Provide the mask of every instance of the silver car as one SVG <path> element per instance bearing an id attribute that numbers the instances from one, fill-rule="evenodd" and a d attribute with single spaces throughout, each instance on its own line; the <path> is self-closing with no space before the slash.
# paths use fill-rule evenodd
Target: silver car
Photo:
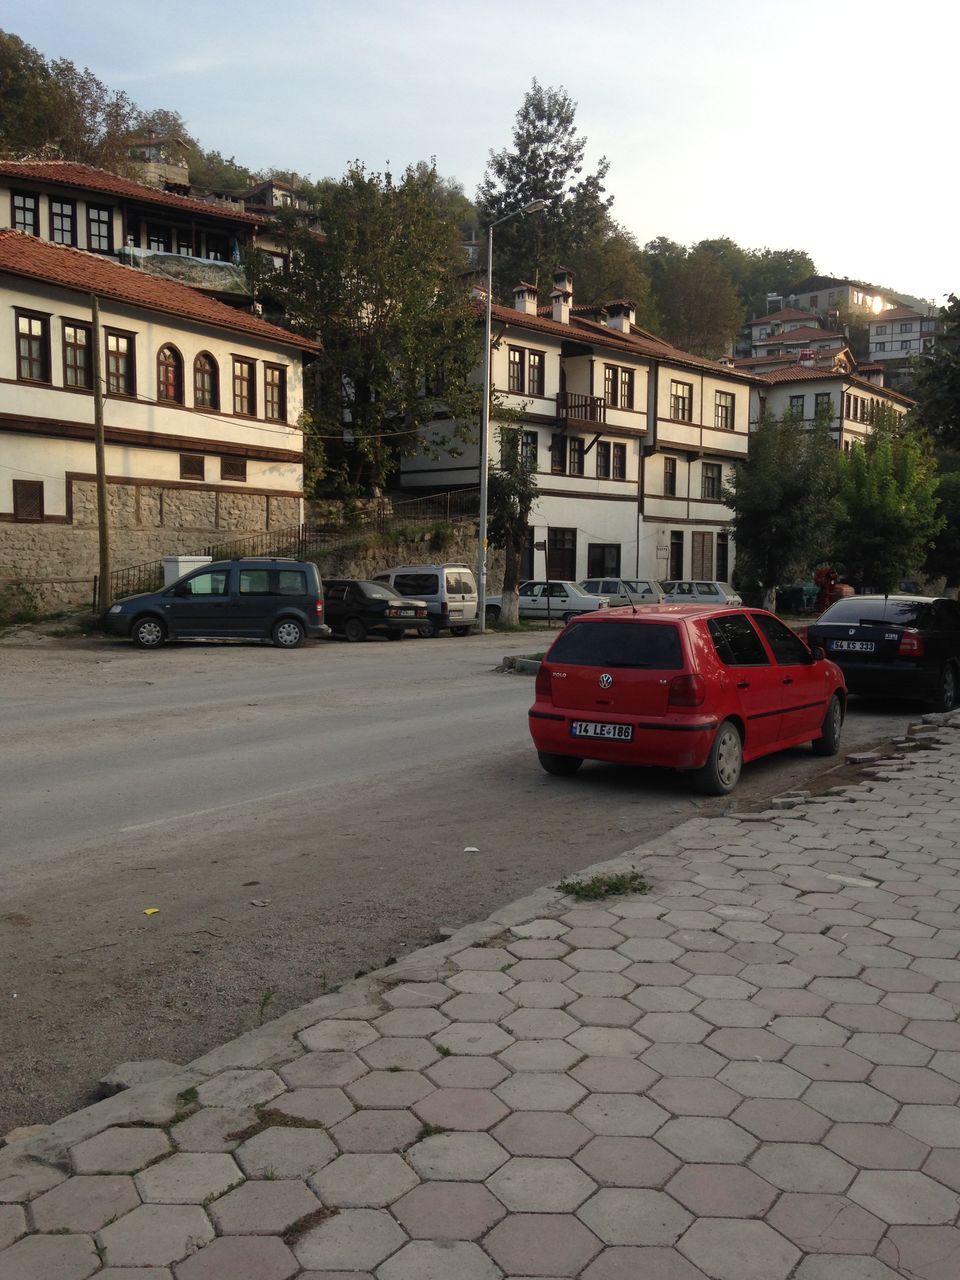
<path id="1" fill-rule="evenodd" d="M 708 604 L 737 606 L 742 604 L 741 596 L 727 583 L 692 580 L 671 580 L 662 582 L 663 598 L 666 603 Z"/>
<path id="2" fill-rule="evenodd" d="M 590 578 L 579 582 L 580 588 L 590 594 L 607 598 L 611 606 L 624 606 L 643 603 L 647 604 L 658 603 L 663 600 L 663 594 L 657 582 L 653 580 L 637 579 Z"/>
<path id="3" fill-rule="evenodd" d="M 552 580 L 548 581 L 527 581 L 519 587 L 519 617 L 524 620 L 556 621 L 565 623 L 578 615 L 609 607 L 607 599 L 583 591 L 575 582 Z M 503 597 L 497 595 L 487 597 L 485 610 L 487 625 L 494 625 L 499 618 Z"/>

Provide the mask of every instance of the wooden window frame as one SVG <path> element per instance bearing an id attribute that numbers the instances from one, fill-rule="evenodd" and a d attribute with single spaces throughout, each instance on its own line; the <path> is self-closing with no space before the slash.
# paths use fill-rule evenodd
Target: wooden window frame
<path id="1" fill-rule="evenodd" d="M 663 488 L 664 496 L 676 497 L 677 493 L 677 458 L 670 456 L 664 456 L 664 469 Z"/>
<path id="2" fill-rule="evenodd" d="M 256 376 L 256 360 L 247 357 L 233 356 L 232 374 L 233 412 L 234 416 L 253 418 L 257 417 Z M 241 370 L 247 370 L 245 379 L 249 404 L 246 409 L 238 409 L 238 380 Z"/>
<path id="3" fill-rule="evenodd" d="M 203 481 L 206 479 L 205 472 L 205 459 L 203 454 L 179 453 L 179 461 L 180 479 L 185 480 Z"/>
<path id="4" fill-rule="evenodd" d="M 225 481 L 242 482 L 247 482 L 247 459 L 242 457 L 220 456 L 220 478 Z"/>
<path id="5" fill-rule="evenodd" d="M 110 255 L 114 254 L 114 243 L 113 210 L 112 206 L 91 204 L 88 203 L 86 208 L 87 248 L 90 252 Z M 105 224 L 107 246 L 94 245 L 94 239 L 100 239 L 100 229 Z M 105 215 L 104 219 L 96 218 L 92 215 L 101 213 Z"/>
<path id="6" fill-rule="evenodd" d="M 715 429 L 731 431 L 735 430 L 736 397 L 734 393 L 715 390 Z"/>
<path id="7" fill-rule="evenodd" d="M 161 224 L 147 223 L 147 251 L 169 253 L 173 252 L 173 243 L 174 229 L 171 225 L 165 227 Z M 163 247 L 158 248 L 151 244 L 152 239 L 162 243 Z"/>
<path id="8" fill-rule="evenodd" d="M 527 395 L 543 397 L 545 393 L 545 353 L 537 350 L 527 350 Z"/>
<path id="9" fill-rule="evenodd" d="M 568 439 L 567 458 L 568 475 L 582 476 L 585 474 L 585 442 L 582 437 L 572 436 Z"/>
<path id="10" fill-rule="evenodd" d="M 14 479 L 12 483 L 13 505 L 13 518 L 16 523 L 42 523 L 45 517 L 44 496 L 44 482 L 21 479 Z M 28 489 L 38 500 L 39 514 L 22 514 L 22 503 L 24 492 Z"/>
<path id="11" fill-rule="evenodd" d="M 668 567 L 669 566 L 668 580 L 683 580 L 684 576 L 683 565 L 685 553 L 684 534 L 682 530 L 671 530 L 670 534 Z M 676 558 L 679 552 L 679 559 Z"/>
<path id="12" fill-rule="evenodd" d="M 49 237 L 51 243 L 75 247 L 77 243 L 77 203 L 73 199 L 48 196 L 48 205 Z M 65 216 L 62 210 L 69 209 L 69 221 L 70 239 L 57 239 L 58 228 L 62 234 L 62 221 Z M 58 218 L 61 222 L 61 227 L 56 226 Z M 55 212 L 56 206 L 60 207 L 61 212 Z"/>
<path id="13" fill-rule="evenodd" d="M 723 472 L 722 463 L 705 462 L 701 463 L 701 498 L 706 501 L 719 502 L 721 498 L 723 482 Z M 708 490 L 715 490 L 715 492 L 708 492 Z"/>
<path id="14" fill-rule="evenodd" d="M 524 348 L 513 346 L 508 346 L 508 369 L 507 388 L 508 394 L 525 394 L 525 352 Z"/>
<path id="15" fill-rule="evenodd" d="M 672 420 L 683 422 L 693 422 L 693 394 L 694 388 L 692 383 L 683 382 L 677 379 L 671 379 L 670 388 L 670 416 Z M 687 405 L 688 412 L 682 412 L 684 405 Z"/>
<path id="16" fill-rule="evenodd" d="M 106 391 L 107 396 L 135 398 L 137 391 L 136 332 L 104 327 L 103 334 L 105 359 L 104 364 Z M 127 340 L 126 367 L 125 385 L 122 390 L 111 389 L 111 355 L 109 345 L 110 338 L 121 338 Z"/>
<path id="17" fill-rule="evenodd" d="M 729 582 L 729 534 L 725 531 L 719 531 L 716 536 L 715 543 L 715 553 L 717 580 L 721 582 Z M 721 575 L 721 566 L 724 571 Z"/>
<path id="18" fill-rule="evenodd" d="M 164 343 L 158 350 L 156 359 L 157 369 L 156 399 L 159 404 L 173 404 L 183 406 L 185 402 L 184 385 L 184 362 L 179 350 L 173 343 Z M 169 380 L 162 375 L 162 370 L 170 368 L 173 372 L 173 395 L 166 395 L 162 392 L 169 384 Z M 164 359 L 164 353 L 169 353 L 172 359 Z"/>
<path id="19" fill-rule="evenodd" d="M 15 325 L 17 381 L 30 385 L 41 386 L 52 385 L 52 370 L 50 332 L 50 314 L 24 308 L 14 308 Z M 40 339 L 40 353 L 41 377 L 34 377 L 30 374 L 23 375 L 23 359 L 20 348 L 20 323 L 22 319 L 39 323 L 41 327 Z M 32 344 L 35 335 L 27 334 L 28 339 Z M 28 357 L 28 363 L 33 364 L 32 355 Z"/>
<path id="20" fill-rule="evenodd" d="M 207 350 L 198 353 L 194 360 L 193 366 L 194 386 L 194 408 L 204 411 L 218 411 L 220 407 L 220 378 L 219 365 L 216 359 Z M 209 362 L 211 395 L 209 404 L 205 402 L 198 393 L 200 389 L 201 361 Z"/>
<path id="21" fill-rule="evenodd" d="M 63 384 L 66 389 L 75 390 L 93 390 L 92 325 L 80 321 L 64 318 L 61 322 L 63 372 Z M 70 361 L 70 351 L 86 351 L 86 379 L 82 382 L 69 382 L 68 370 L 79 367 L 76 363 Z M 68 340 L 68 330 L 78 330 L 86 333 L 86 343 L 82 345 Z"/>
<path id="22" fill-rule="evenodd" d="M 598 441 L 596 448 L 596 477 L 599 479 L 612 479 L 611 445 L 609 441 Z"/>
<path id="23" fill-rule="evenodd" d="M 612 478 L 615 480 L 625 481 L 627 478 L 627 455 L 626 444 L 620 443 L 613 443 L 611 452 L 612 454 L 611 462 Z"/>
<path id="24" fill-rule="evenodd" d="M 270 421 L 283 423 L 287 423 L 287 370 L 286 366 L 271 363 L 264 363 L 264 418 Z M 276 403 L 276 412 L 271 412 L 273 399 Z M 277 382 L 271 383 L 271 375 L 276 375 Z M 276 395 L 270 396 L 275 389 Z"/>
<path id="25" fill-rule="evenodd" d="M 527 430 L 522 432 L 521 439 L 521 456 L 524 462 L 534 472 L 538 471 L 539 453 L 539 433 L 534 430 Z"/>
<path id="26" fill-rule="evenodd" d="M 815 393 L 815 418 L 824 408 L 829 408 L 832 417 L 833 411 L 833 396 L 831 392 L 822 392 L 820 393 Z"/>
<path id="27" fill-rule="evenodd" d="M 806 398 L 805 394 L 797 394 L 789 396 L 789 407 L 791 414 L 799 410 L 801 420 L 805 420 L 805 402 Z"/>
<path id="28" fill-rule="evenodd" d="M 621 367 L 619 373 L 619 386 L 620 408 L 632 411 L 634 407 L 635 380 L 634 370 Z"/>
<path id="29" fill-rule="evenodd" d="M 550 470 L 552 475 L 565 475 L 567 464 L 567 437 L 562 434 L 553 434 L 551 438 L 550 451 L 551 466 Z"/>
<path id="30" fill-rule="evenodd" d="M 609 407 L 618 407 L 619 375 L 618 365 L 604 364 L 604 403 Z"/>
<path id="31" fill-rule="evenodd" d="M 22 190 L 11 189 L 10 193 L 11 207 L 11 228 L 30 235 L 39 236 L 40 224 L 40 198 L 38 193 Z M 32 201 L 32 228 L 28 229 L 25 225 L 18 225 L 17 204 L 18 199 L 24 201 Z"/>

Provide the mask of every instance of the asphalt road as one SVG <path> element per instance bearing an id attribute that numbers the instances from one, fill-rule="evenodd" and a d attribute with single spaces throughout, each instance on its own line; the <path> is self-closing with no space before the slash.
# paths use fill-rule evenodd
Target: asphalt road
<path id="1" fill-rule="evenodd" d="M 529 651 L 537 638 L 490 636 L 422 641 L 315 644 L 292 654 L 254 645 L 182 645 L 147 654 L 110 642 L 50 642 L 34 648 L 4 648 L 0 665 L 0 797 L 0 1136 L 14 1125 L 47 1121 L 91 1099 L 97 1078 L 123 1059 L 157 1057 L 181 1062 L 365 969 L 372 968 L 567 872 L 639 845 L 697 813 L 721 812 L 815 780 L 837 765 L 799 749 L 748 767 L 734 800 L 705 800 L 678 774 L 587 765 L 574 779 L 551 779 L 539 769 L 527 737 L 525 712 L 533 694 L 531 679 L 493 671 L 502 654 Z M 900 732 L 918 708 L 861 703 L 845 725 L 844 749 L 873 745 Z"/>

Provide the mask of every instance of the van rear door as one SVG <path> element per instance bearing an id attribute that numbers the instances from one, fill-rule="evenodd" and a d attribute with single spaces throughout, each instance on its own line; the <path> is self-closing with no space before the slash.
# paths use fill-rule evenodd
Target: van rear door
<path id="1" fill-rule="evenodd" d="M 473 574 L 467 569 L 446 569 L 445 574 L 445 582 L 449 620 L 455 625 L 470 625 L 476 621 L 478 616 L 478 596 L 476 584 Z"/>

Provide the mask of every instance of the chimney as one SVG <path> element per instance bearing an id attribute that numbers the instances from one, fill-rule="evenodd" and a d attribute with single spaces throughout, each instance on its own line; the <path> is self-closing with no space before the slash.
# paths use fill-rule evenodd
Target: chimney
<path id="1" fill-rule="evenodd" d="M 573 293 L 573 273 L 569 268 L 559 267 L 554 274 L 554 283 L 551 298 L 553 313 L 553 320 L 558 323 L 569 324 Z"/>
<path id="2" fill-rule="evenodd" d="M 635 321 L 636 310 L 635 305 L 630 299 L 620 299 L 606 303 L 605 308 L 607 315 L 607 326 L 612 329 L 629 334 Z"/>
<path id="3" fill-rule="evenodd" d="M 521 281 L 513 288 L 514 308 L 521 313 L 532 316 L 537 315 L 537 291 L 534 285 Z"/>

